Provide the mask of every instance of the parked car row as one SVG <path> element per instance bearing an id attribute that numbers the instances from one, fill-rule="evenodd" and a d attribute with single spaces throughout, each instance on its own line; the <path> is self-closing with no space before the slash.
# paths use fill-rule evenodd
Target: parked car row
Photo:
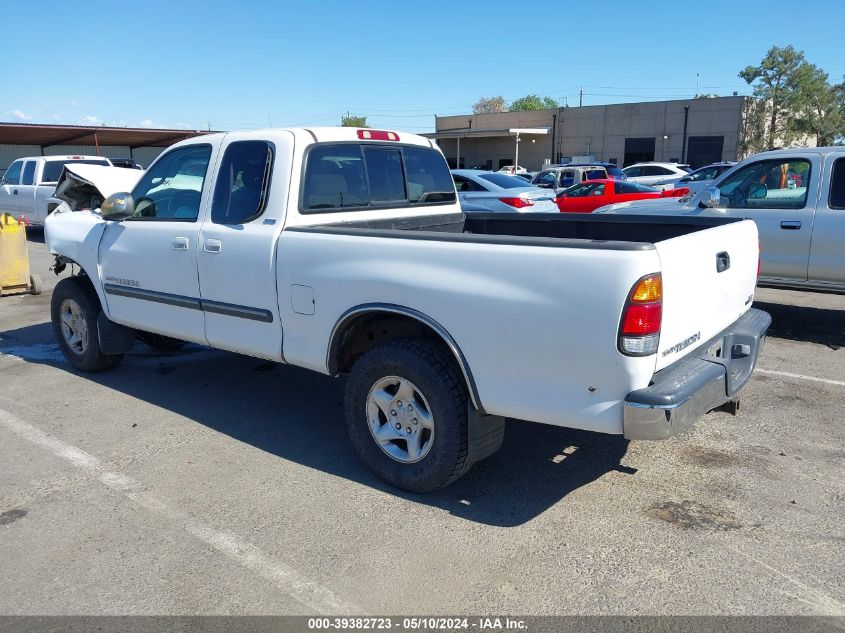
<path id="1" fill-rule="evenodd" d="M 574 186 L 560 193 L 556 199 L 558 209 L 562 212 L 590 213 L 599 208 L 610 204 L 628 202 L 636 200 L 650 200 L 668 197 L 680 197 L 689 193 L 688 189 L 682 188 L 663 191 L 658 191 L 652 188 L 632 182 L 605 179 L 601 180 L 591 180 Z"/>
<path id="2" fill-rule="evenodd" d="M 642 185 L 621 179 L 614 179 L 605 164 L 579 166 L 557 166 L 544 170 L 530 183 L 519 175 L 513 176 L 501 173 L 478 170 L 452 170 L 452 175 L 464 212 L 507 212 L 536 213 L 562 212 L 589 213 L 596 209 L 610 204 L 651 198 L 676 197 L 688 194 L 689 189 L 674 189 L 664 192 Z"/>

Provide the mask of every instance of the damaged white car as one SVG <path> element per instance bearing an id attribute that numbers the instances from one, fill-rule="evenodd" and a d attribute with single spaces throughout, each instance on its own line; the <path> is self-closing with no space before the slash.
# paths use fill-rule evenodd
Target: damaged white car
<path id="1" fill-rule="evenodd" d="M 114 193 L 131 190 L 145 172 L 138 170 L 131 170 L 119 167 L 79 164 L 65 166 L 58 180 L 55 192 L 47 202 L 48 213 L 60 213 L 69 211 L 98 210 L 106 198 Z"/>

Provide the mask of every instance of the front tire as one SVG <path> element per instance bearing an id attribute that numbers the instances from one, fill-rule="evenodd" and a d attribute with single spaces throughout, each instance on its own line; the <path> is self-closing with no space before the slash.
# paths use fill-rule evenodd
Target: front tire
<path id="1" fill-rule="evenodd" d="M 60 280 L 53 290 L 51 302 L 51 317 L 54 334 L 61 350 L 68 362 L 80 371 L 89 372 L 99 372 L 116 366 L 123 359 L 123 354 L 111 355 L 103 354 L 100 345 L 97 318 L 101 310 L 99 300 L 89 282 L 85 279 L 75 276 Z"/>
<path id="2" fill-rule="evenodd" d="M 382 343 L 364 354 L 355 362 L 346 385 L 345 404 L 347 428 L 353 445 L 365 464 L 391 485 L 416 493 L 429 492 L 446 486 L 458 479 L 470 468 L 467 439 L 467 392 L 462 378 L 451 356 L 439 347 L 425 340 L 403 339 Z"/>

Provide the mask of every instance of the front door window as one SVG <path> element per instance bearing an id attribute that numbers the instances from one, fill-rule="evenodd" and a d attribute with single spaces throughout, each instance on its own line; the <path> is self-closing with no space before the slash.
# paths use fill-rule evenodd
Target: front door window
<path id="1" fill-rule="evenodd" d="M 133 220 L 163 220 L 194 221 L 198 218 L 201 196 L 211 154 L 211 146 L 203 144 L 183 147 L 171 151 L 154 164 L 145 174 L 136 186 L 132 193 L 134 204 Z"/>

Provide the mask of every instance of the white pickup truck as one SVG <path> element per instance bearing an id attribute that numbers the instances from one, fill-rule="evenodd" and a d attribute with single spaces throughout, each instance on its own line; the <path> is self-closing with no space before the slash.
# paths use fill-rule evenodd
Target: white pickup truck
<path id="1" fill-rule="evenodd" d="M 760 234 L 761 254 L 760 285 L 839 292 L 845 291 L 845 162 L 845 147 L 797 148 L 760 153 L 749 157 L 720 176 L 707 188 L 684 198 L 614 204 L 597 209 L 595 213 L 610 213 L 659 215 L 679 215 L 687 217 L 729 217 L 755 220 Z"/>
<path id="2" fill-rule="evenodd" d="M 42 226 L 46 218 L 53 210 L 57 203 L 50 199 L 65 165 L 70 164 L 82 164 L 110 166 L 111 162 L 107 158 L 96 156 L 74 155 L 61 155 L 59 156 L 41 156 L 20 158 L 12 163 L 6 170 L 0 183 L 0 212 L 7 212 L 17 218 L 25 219 L 29 223 Z"/>
<path id="3" fill-rule="evenodd" d="M 429 491 L 448 484 L 501 446 L 505 416 L 641 439 L 660 439 L 679 433 L 713 408 L 735 404 L 753 369 L 770 317 L 752 308 L 758 262 L 758 241 L 755 223 L 733 219 L 594 216 L 579 214 L 462 214 L 444 156 L 430 140 L 410 134 L 365 129 L 317 128 L 212 134 L 175 144 L 152 164 L 132 191 L 109 196 L 98 212 L 75 210 L 75 201 L 47 218 L 46 240 L 59 272 L 71 262 L 79 273 L 57 283 L 50 308 L 55 336 L 68 361 L 83 372 L 112 368 L 132 346 L 138 332 L 198 343 L 333 375 L 346 374 L 345 418 L 353 445 L 365 462 L 389 483 L 413 491 Z"/>

